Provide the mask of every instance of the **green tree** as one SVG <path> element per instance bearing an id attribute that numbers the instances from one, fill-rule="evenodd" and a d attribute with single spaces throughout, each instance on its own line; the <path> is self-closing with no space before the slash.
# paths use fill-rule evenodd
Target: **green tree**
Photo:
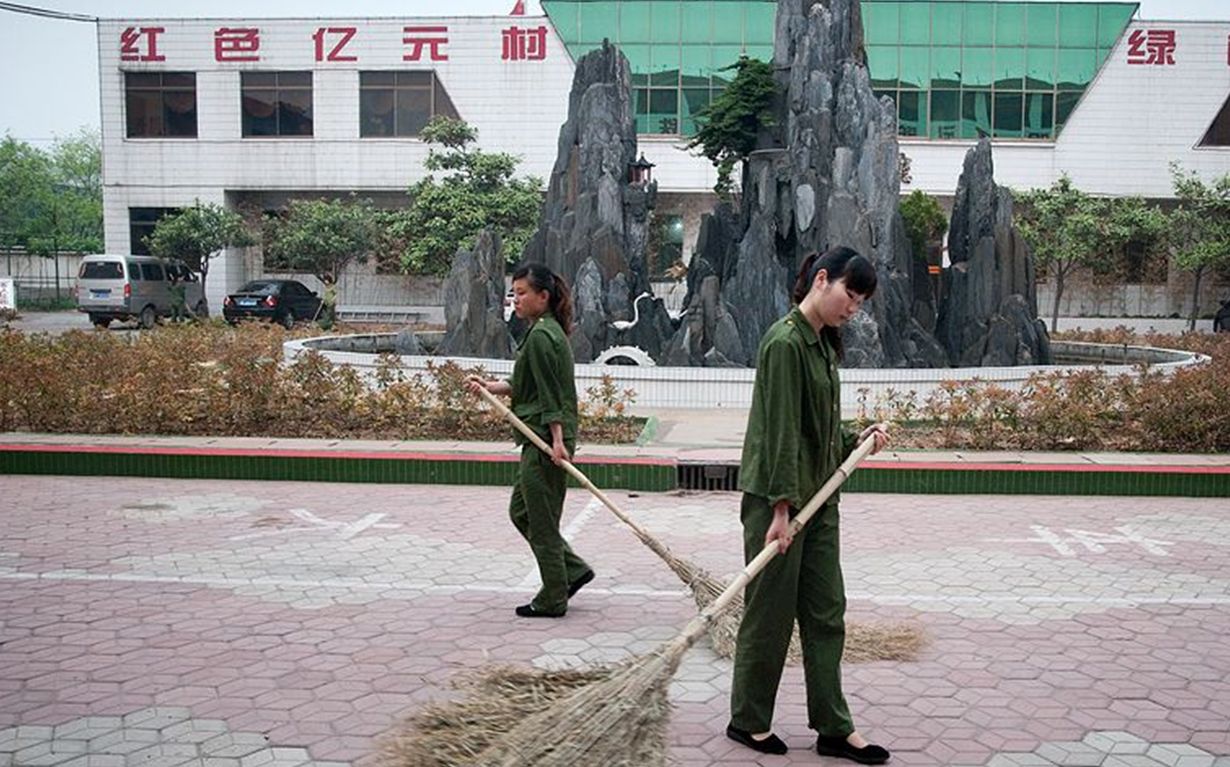
<path id="1" fill-rule="evenodd" d="M 368 200 L 347 199 L 321 200 L 291 200 L 286 216 L 272 220 L 267 247 L 267 260 L 291 271 L 311 273 L 324 284 L 322 313 L 326 327 L 331 327 L 336 309 L 336 281 L 348 263 L 366 261 L 379 245 L 381 234 L 376 212 Z"/>
<path id="2" fill-rule="evenodd" d="M 1189 328 L 1194 330 L 1198 312 L 1200 290 L 1203 277 L 1209 270 L 1230 270 L 1230 173 L 1205 183 L 1195 172 L 1186 172 L 1176 163 L 1171 168 L 1173 185 L 1179 206 L 1170 215 L 1170 231 L 1173 261 L 1178 268 L 1192 272 L 1194 276 Z"/>
<path id="3" fill-rule="evenodd" d="M 1052 312 L 1051 332 L 1056 332 L 1060 302 L 1068 279 L 1075 270 L 1081 268 L 1100 269 L 1109 254 L 1103 243 L 1106 206 L 1104 202 L 1077 189 L 1065 174 L 1049 188 L 1031 190 L 1018 194 L 1017 224 L 1024 239 L 1029 244 L 1039 268 L 1049 274 L 1056 284 Z"/>
<path id="4" fill-rule="evenodd" d="M 178 258 L 200 273 L 203 291 L 208 274 L 210 261 L 228 247 L 242 247 L 254 244 L 255 239 L 240 214 L 213 203 L 202 204 L 198 201 L 193 206 L 163 217 L 156 224 L 153 233 L 145 240 L 152 254 L 162 258 Z M 207 303 L 203 314 L 208 315 Z"/>
<path id="5" fill-rule="evenodd" d="M 515 261 L 536 228 L 542 201 L 540 180 L 536 178 L 513 178 L 519 159 L 510 154 L 485 152 L 470 146 L 478 139 L 476 130 L 462 121 L 437 116 L 426 125 L 420 135 L 432 147 L 424 164 L 430 175 L 409 188 L 410 205 L 396 216 L 387 237 L 407 243 L 402 258 L 403 269 L 411 273 L 446 274 L 458 248 L 469 245 L 482 229 L 488 228 L 500 234 L 508 261 Z"/>
<path id="6" fill-rule="evenodd" d="M 0 146 L 0 246 L 28 248 L 31 239 L 41 236 L 38 223 L 42 211 L 52 196 L 54 172 L 50 158 L 44 153 L 28 144 L 6 136 Z"/>
<path id="7" fill-rule="evenodd" d="M 915 190 L 900 203 L 900 209 L 913 252 L 916 257 L 925 261 L 927 257 L 927 243 L 941 239 L 948 229 L 948 219 L 938 201 L 933 197 L 920 190 Z"/>
<path id="8" fill-rule="evenodd" d="M 741 56 L 737 62 L 721 71 L 735 70 L 735 78 L 711 103 L 695 115 L 700 129 L 687 146 L 691 149 L 699 147 L 702 155 L 709 159 L 717 169 L 718 179 L 714 189 L 721 198 L 728 199 L 732 186 L 731 176 L 736 164 L 746 159 L 756 147 L 758 136 L 762 128 L 773 125 L 772 103 L 777 89 L 771 65 L 757 59 Z"/>
<path id="9" fill-rule="evenodd" d="M 75 136 L 57 141 L 49 153 L 8 137 L 0 144 L 0 245 L 7 247 L 22 247 L 35 254 L 51 258 L 62 252 L 98 252 L 103 248 L 100 140 L 97 131 L 82 130 Z M 60 284 L 59 261 L 55 258 L 57 295 Z"/>

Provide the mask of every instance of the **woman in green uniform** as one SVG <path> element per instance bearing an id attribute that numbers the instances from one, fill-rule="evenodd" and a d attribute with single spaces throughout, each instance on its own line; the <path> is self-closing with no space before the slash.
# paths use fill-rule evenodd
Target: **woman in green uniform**
<path id="1" fill-rule="evenodd" d="M 863 438 L 875 438 L 875 452 L 888 442 L 884 425 L 874 424 L 857 437 L 842 430 L 838 368 L 843 350 L 839 329 L 876 290 L 875 266 L 850 248 L 838 247 L 805 259 L 794 286 L 794 309 L 768 329 L 760 344 L 753 397 L 741 461 L 740 481 L 745 557 L 750 562 L 765 546 L 776 541 L 782 552 L 747 586 L 744 617 L 737 636 L 728 737 L 762 753 L 785 754 L 788 746 L 770 731 L 775 700 L 796 618 L 800 629 L 810 728 L 818 732 L 817 753 L 846 758 L 865 764 L 882 764 L 890 759 L 887 750 L 870 744 L 856 731 L 841 688 L 840 662 L 844 645 L 845 594 L 839 559 L 838 499 L 835 493 L 792 542 L 787 532 L 790 519 L 804 506 Z"/>
<path id="2" fill-rule="evenodd" d="M 578 415 L 573 358 L 567 336 L 571 333 L 571 304 L 569 288 L 564 280 L 542 264 L 532 263 L 518 267 L 513 276 L 514 312 L 530 326 L 519 345 L 512 376 L 507 382 L 470 377 L 466 384 L 473 394 L 481 387 L 494 394 L 511 396 L 513 412 L 553 448 L 549 457 L 517 430 L 513 434 L 522 449 L 517 480 L 510 503 L 511 521 L 530 546 L 541 574 L 542 588 L 531 602 L 514 609 L 520 617 L 564 617 L 569 598 L 595 577 L 592 568 L 574 552 L 559 530 L 566 488 L 566 473 L 559 463 L 570 458 L 575 448 Z"/>

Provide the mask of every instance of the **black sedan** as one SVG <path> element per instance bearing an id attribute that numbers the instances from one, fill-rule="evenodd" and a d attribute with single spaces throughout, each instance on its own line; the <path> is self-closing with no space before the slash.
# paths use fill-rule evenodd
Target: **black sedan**
<path id="1" fill-rule="evenodd" d="M 320 313 L 321 299 L 304 285 L 296 280 L 262 279 L 248 282 L 236 292 L 228 295 L 223 301 L 223 317 L 232 325 L 245 318 L 268 319 L 290 329 L 297 320 L 314 320 Z"/>

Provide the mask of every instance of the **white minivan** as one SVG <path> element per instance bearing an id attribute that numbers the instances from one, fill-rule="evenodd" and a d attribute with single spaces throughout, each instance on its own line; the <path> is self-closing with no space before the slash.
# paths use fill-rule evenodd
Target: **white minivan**
<path id="1" fill-rule="evenodd" d="M 198 275 L 178 260 L 166 260 L 147 256 L 100 254 L 83 257 L 76 280 L 75 293 L 78 310 L 88 314 L 92 324 L 105 328 L 114 320 L 127 321 L 137 319 L 143 328 L 151 328 L 160 317 L 170 316 L 172 312 L 171 280 L 177 279 L 185 286 L 185 307 L 199 316 L 206 310 L 202 286 Z"/>

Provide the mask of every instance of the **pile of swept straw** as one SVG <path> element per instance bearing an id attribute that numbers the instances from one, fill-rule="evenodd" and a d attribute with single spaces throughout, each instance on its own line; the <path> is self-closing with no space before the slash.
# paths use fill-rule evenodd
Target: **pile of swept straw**
<path id="1" fill-rule="evenodd" d="M 502 665 L 489 667 L 456 679 L 452 685 L 465 697 L 454 701 L 431 704 L 407 720 L 402 727 L 382 742 L 380 754 L 382 763 L 404 767 L 452 767 L 471 763 L 494 741 L 526 718 L 544 711 L 570 692 L 608 679 L 618 666 L 547 671 Z"/>

